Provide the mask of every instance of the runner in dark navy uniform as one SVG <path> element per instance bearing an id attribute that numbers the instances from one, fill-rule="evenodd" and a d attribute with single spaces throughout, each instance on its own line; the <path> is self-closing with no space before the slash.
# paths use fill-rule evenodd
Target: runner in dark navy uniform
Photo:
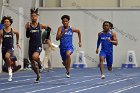
<path id="1" fill-rule="evenodd" d="M 29 49 L 28 54 L 29 52 L 29 58 L 31 62 L 32 68 L 36 74 L 37 76 L 36 81 L 35 79 L 35 83 L 38 83 L 40 80 L 39 68 L 41 68 L 40 61 L 40 60 L 39 56 L 42 50 L 41 35 L 42 29 L 48 29 L 49 27 L 50 26 L 43 25 L 38 22 L 37 23 L 38 17 L 38 9 L 34 9 L 36 8 L 32 9 L 31 10 L 31 22 L 27 22 L 26 27 L 25 25 L 26 31 L 26 37 L 29 38 Z"/>
<path id="2" fill-rule="evenodd" d="M 11 24 L 13 23 L 13 19 L 12 21 L 11 17 L 7 17 L 5 15 L 2 19 L 1 23 L 4 24 L 4 28 L 0 31 L 0 42 L 2 39 L 2 57 L 5 63 L 6 68 L 7 66 L 7 71 L 9 74 L 9 76 L 8 81 L 12 81 L 12 70 L 15 65 L 14 64 L 16 63 L 12 63 L 15 61 L 11 58 L 15 55 L 13 54 L 14 50 L 14 33 L 16 36 L 16 43 L 18 48 L 20 48 L 18 41 L 19 41 L 19 34 L 16 29 L 11 28 Z"/>

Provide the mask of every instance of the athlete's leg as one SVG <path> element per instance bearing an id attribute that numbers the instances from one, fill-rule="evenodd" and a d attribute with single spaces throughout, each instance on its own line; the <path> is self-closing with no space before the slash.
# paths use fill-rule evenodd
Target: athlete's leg
<path id="1" fill-rule="evenodd" d="M 104 64 L 103 64 L 105 60 L 104 60 L 106 56 L 106 54 L 102 51 L 100 51 L 99 58 L 100 56 L 100 61 L 99 65 L 101 74 L 101 78 L 104 79 L 105 78 L 104 73 Z"/>
<path id="2" fill-rule="evenodd" d="M 71 59 L 70 54 L 71 56 L 71 51 L 67 51 L 66 54 L 66 71 L 69 72 L 70 70 Z"/>
<path id="3" fill-rule="evenodd" d="M 63 63 L 62 61 L 63 67 L 64 65 L 66 69 L 66 49 L 61 49 L 60 47 L 60 53 Z"/>
<path id="4" fill-rule="evenodd" d="M 113 53 L 108 53 L 106 56 L 107 66 L 109 71 L 112 71 L 113 57 Z"/>
<path id="5" fill-rule="evenodd" d="M 69 76 L 70 71 L 71 59 L 71 57 L 70 57 L 73 52 L 73 48 L 72 48 L 67 51 L 66 52 L 66 75 L 69 79 L 70 75 Z"/>
<path id="6" fill-rule="evenodd" d="M 31 60 L 32 68 L 36 74 L 37 75 L 37 79 L 36 79 L 35 83 L 39 82 L 40 78 L 39 68 L 38 64 L 39 58 L 39 53 L 38 52 L 34 52 L 32 56 L 32 62 Z"/>
<path id="7" fill-rule="evenodd" d="M 47 47 L 48 49 L 47 44 L 43 44 L 43 48 L 45 52 L 44 59 L 43 57 L 42 66 L 44 70 L 46 68 L 45 64 L 46 65 L 48 59 L 47 54 Z"/>
<path id="8" fill-rule="evenodd" d="M 53 69 L 52 66 L 50 58 L 48 60 L 48 70 L 52 70 Z"/>
<path id="9" fill-rule="evenodd" d="M 55 46 L 53 45 L 52 44 L 51 40 L 47 40 L 47 43 L 49 47 L 51 50 L 55 50 Z"/>
<path id="10" fill-rule="evenodd" d="M 52 50 L 50 49 L 48 44 L 43 44 L 43 48 L 45 52 L 44 59 L 43 59 L 43 68 L 45 68 L 45 65 L 48 65 L 48 69 L 51 69 L 52 67 L 51 67 L 51 63 L 50 63 L 50 55 L 51 55 L 51 52 Z M 47 64 L 46 64 L 47 63 Z"/>
<path id="11" fill-rule="evenodd" d="M 40 79 L 39 68 L 38 64 L 39 60 L 39 56 L 41 51 L 41 48 L 40 47 L 36 49 L 35 47 L 31 47 L 30 45 L 29 50 L 29 59 L 30 59 L 33 71 L 36 73 L 37 77 L 36 82 L 35 80 L 35 84 L 37 81 L 38 83 Z"/>
<path id="12" fill-rule="evenodd" d="M 4 61 L 4 63 L 2 69 L 3 71 L 8 73 L 8 65 L 6 61 L 5 57 L 7 50 L 4 48 L 2 48 L 2 57 Z"/>
<path id="13" fill-rule="evenodd" d="M 8 72 L 9 76 L 8 81 L 12 81 L 12 74 L 11 61 L 10 56 L 12 55 L 8 52 L 6 52 L 5 57 L 6 60 L 5 61 L 8 67 Z"/>

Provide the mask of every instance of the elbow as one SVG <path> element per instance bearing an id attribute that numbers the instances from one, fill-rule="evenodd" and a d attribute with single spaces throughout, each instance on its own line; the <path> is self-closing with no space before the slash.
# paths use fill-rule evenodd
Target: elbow
<path id="1" fill-rule="evenodd" d="M 116 44 L 113 45 L 117 46 L 118 45 L 118 41 Z"/>
<path id="2" fill-rule="evenodd" d="M 80 34 L 81 34 L 80 30 L 78 30 L 77 33 Z"/>
<path id="3" fill-rule="evenodd" d="M 56 37 L 56 41 L 60 40 L 58 38 L 58 37 Z"/>

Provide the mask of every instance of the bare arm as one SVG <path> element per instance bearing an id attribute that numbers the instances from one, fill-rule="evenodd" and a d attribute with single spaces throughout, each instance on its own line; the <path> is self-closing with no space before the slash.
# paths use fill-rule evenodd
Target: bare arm
<path id="1" fill-rule="evenodd" d="M 47 32 L 47 36 L 45 38 L 44 43 L 47 43 L 45 42 L 50 43 L 51 43 L 50 36 L 51 28 L 47 25 L 40 24 L 41 29 L 45 29 Z"/>
<path id="2" fill-rule="evenodd" d="M 98 54 L 99 48 L 101 41 L 100 34 L 102 33 L 100 32 L 99 31 L 98 36 L 97 43 L 96 54 Z"/>
<path id="3" fill-rule="evenodd" d="M 19 32 L 15 29 L 13 29 L 13 32 L 16 36 L 16 44 L 18 48 L 20 48 L 19 43 Z"/>
<path id="4" fill-rule="evenodd" d="M 26 32 L 26 37 L 29 38 L 30 36 L 30 22 L 27 22 L 25 26 Z"/>
<path id="5" fill-rule="evenodd" d="M 73 32 L 76 32 L 78 34 L 79 42 L 79 47 L 82 47 L 81 37 L 81 33 L 79 29 L 72 28 Z"/>
<path id="6" fill-rule="evenodd" d="M 66 32 L 62 33 L 62 27 L 61 25 L 58 29 L 56 36 L 56 39 L 57 41 L 60 40 L 60 39 L 64 34 Z"/>
<path id="7" fill-rule="evenodd" d="M 47 29 L 49 26 L 48 25 L 40 24 L 41 29 Z"/>
<path id="8" fill-rule="evenodd" d="M 115 32 L 112 32 L 112 40 L 109 39 L 109 42 L 112 42 L 114 46 L 115 44 L 117 47 L 118 43 L 117 37 Z"/>
<path id="9" fill-rule="evenodd" d="M 13 29 L 13 32 L 16 36 L 16 44 L 20 43 L 19 42 L 19 32 L 15 29 Z"/>
<path id="10" fill-rule="evenodd" d="M 27 22 L 25 26 L 26 32 L 27 30 L 30 26 L 30 22 Z"/>
<path id="11" fill-rule="evenodd" d="M 2 43 L 2 30 L 0 30 L 0 46 Z"/>

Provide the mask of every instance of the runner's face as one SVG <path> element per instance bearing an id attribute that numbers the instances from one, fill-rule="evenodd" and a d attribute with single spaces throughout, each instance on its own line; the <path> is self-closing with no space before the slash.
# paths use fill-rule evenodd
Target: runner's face
<path id="1" fill-rule="evenodd" d="M 69 20 L 66 18 L 65 17 L 62 21 L 62 23 L 64 27 L 68 27 L 69 25 Z"/>
<path id="2" fill-rule="evenodd" d="M 31 16 L 31 20 L 34 22 L 36 22 L 38 18 L 38 15 L 36 13 L 32 13 Z"/>
<path id="3" fill-rule="evenodd" d="M 5 21 L 4 19 L 4 25 L 5 27 L 9 27 L 11 25 L 10 20 L 6 19 Z"/>
<path id="4" fill-rule="evenodd" d="M 109 31 L 110 27 L 109 23 L 104 23 L 103 26 L 104 31 Z"/>

